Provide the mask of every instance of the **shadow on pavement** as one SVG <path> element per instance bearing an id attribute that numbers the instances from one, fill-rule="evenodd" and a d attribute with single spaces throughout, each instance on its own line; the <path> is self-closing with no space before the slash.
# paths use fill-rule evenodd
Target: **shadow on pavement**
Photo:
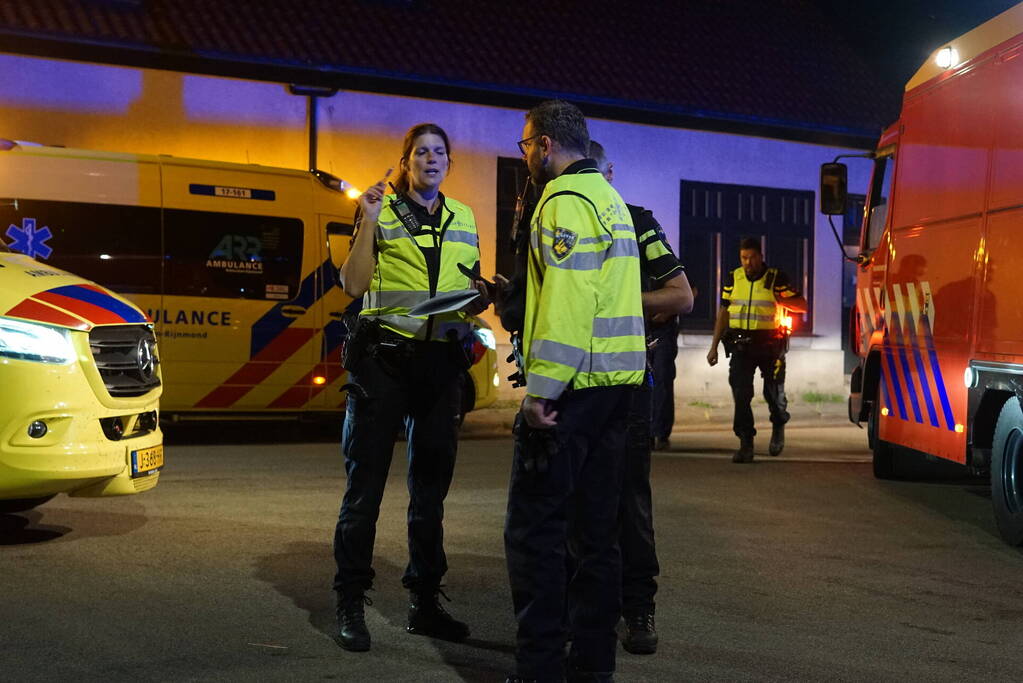
<path id="1" fill-rule="evenodd" d="M 506 587 L 503 558 L 460 555 L 448 559 L 452 566 L 472 569 L 472 573 L 454 578 L 454 571 L 448 574 L 459 589 L 450 593 L 455 600 L 450 609 L 453 615 L 468 622 L 474 635 L 461 644 L 437 640 L 428 641 L 462 681 L 491 681 L 500 679 L 511 670 L 514 646 L 510 635 L 508 642 L 490 640 L 479 635 L 495 631 L 494 617 L 510 616 L 511 609 L 507 591 L 494 590 L 494 581 Z M 259 557 L 254 577 L 267 583 L 309 615 L 309 624 L 332 639 L 336 630 L 334 593 L 331 588 L 335 564 L 330 543 L 297 542 L 289 544 L 284 551 Z M 367 621 L 373 636 L 374 620 L 370 615 L 375 612 L 389 625 L 403 630 L 407 620 L 408 594 L 399 581 L 404 569 L 375 557 L 373 562 L 377 575 L 374 589 L 368 593 L 373 605 L 367 608 Z"/>
<path id="2" fill-rule="evenodd" d="M 162 424 L 165 445 L 225 445 L 275 443 L 340 443 L 342 418 L 338 415 L 337 419 L 325 419 L 321 421 L 277 420 L 224 420 Z"/>
<path id="3" fill-rule="evenodd" d="M 50 541 L 60 538 L 72 530 L 68 527 L 58 526 L 39 525 L 39 521 L 43 515 L 39 512 L 34 510 L 16 514 L 0 514 L 0 546 L 8 546 L 25 545 Z"/>

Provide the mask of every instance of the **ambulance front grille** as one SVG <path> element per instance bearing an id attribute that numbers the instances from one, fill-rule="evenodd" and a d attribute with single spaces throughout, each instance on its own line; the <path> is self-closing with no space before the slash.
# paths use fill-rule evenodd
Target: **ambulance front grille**
<path id="1" fill-rule="evenodd" d="M 143 395 L 160 386 L 160 381 L 156 366 L 159 362 L 156 353 L 155 336 L 149 326 L 139 325 L 98 326 L 90 332 L 89 343 L 94 361 L 107 390 L 112 397 L 135 397 Z"/>

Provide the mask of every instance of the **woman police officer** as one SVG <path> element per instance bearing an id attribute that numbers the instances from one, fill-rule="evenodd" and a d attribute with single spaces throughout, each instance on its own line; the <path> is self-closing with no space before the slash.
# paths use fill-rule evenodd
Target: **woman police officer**
<path id="1" fill-rule="evenodd" d="M 473 283 L 459 271 L 459 264 L 478 271 L 479 251 L 474 215 L 467 206 L 443 195 L 439 189 L 450 168 L 450 146 L 446 133 L 434 123 L 414 125 L 406 134 L 394 194 L 384 194 L 390 171 L 359 198 L 361 216 L 350 253 L 340 272 L 344 290 L 350 297 L 365 297 L 355 330 L 350 332 L 345 363 L 351 381 L 342 440 L 348 482 L 336 527 L 334 545 L 337 568 L 334 587 L 338 594 L 338 645 L 353 652 L 370 649 L 370 635 L 365 624 L 364 604 L 371 604 L 366 595 L 375 575 L 371 565 L 377 519 L 398 429 L 406 426 L 408 445 L 408 542 L 410 558 L 401 582 L 411 592 L 407 631 L 459 642 L 469 635 L 468 627 L 448 614 L 440 604 L 441 580 L 447 569 L 443 543 L 443 504 L 452 478 L 457 444 L 457 421 L 460 408 L 460 375 L 470 365 L 465 345 L 471 333 L 470 317 L 489 306 L 484 289 L 471 308 L 427 316 L 411 316 L 410 309 L 439 293 L 473 288 Z"/>

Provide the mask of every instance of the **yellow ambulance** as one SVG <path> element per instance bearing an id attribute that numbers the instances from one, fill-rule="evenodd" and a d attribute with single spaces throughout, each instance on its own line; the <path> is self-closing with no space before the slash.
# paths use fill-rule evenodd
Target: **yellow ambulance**
<path id="1" fill-rule="evenodd" d="M 155 335 L 143 312 L 122 298 L 93 283 L 11 251 L 0 240 L 0 513 L 28 510 L 62 492 L 75 496 L 101 496 L 139 493 L 155 486 L 164 460 L 158 414 L 161 378 Z M 46 232 L 35 232 L 32 237 L 7 229 L 17 239 L 39 240 Z"/>
<path id="2" fill-rule="evenodd" d="M 162 415 L 168 419 L 259 418 L 339 413 L 344 409 L 346 375 L 340 363 L 340 348 L 346 333 L 344 315 L 354 304 L 339 285 L 337 267 L 345 258 L 350 242 L 357 194 L 342 181 L 326 173 L 151 155 L 122 154 L 10 143 L 0 146 L 0 226 L 10 226 L 7 240 L 12 249 L 95 281 L 131 300 L 149 316 L 159 340 L 164 381 Z M 479 320 L 475 338 L 475 363 L 463 379 L 463 411 L 494 402 L 498 384 L 494 334 Z"/>

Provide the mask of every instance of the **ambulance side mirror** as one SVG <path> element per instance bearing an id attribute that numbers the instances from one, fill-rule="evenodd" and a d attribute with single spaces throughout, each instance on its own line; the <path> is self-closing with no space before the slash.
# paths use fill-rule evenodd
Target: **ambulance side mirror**
<path id="1" fill-rule="evenodd" d="M 840 163 L 826 163 L 821 165 L 820 180 L 820 196 L 821 212 L 826 215 L 842 215 L 846 212 L 847 198 L 847 165 Z"/>

